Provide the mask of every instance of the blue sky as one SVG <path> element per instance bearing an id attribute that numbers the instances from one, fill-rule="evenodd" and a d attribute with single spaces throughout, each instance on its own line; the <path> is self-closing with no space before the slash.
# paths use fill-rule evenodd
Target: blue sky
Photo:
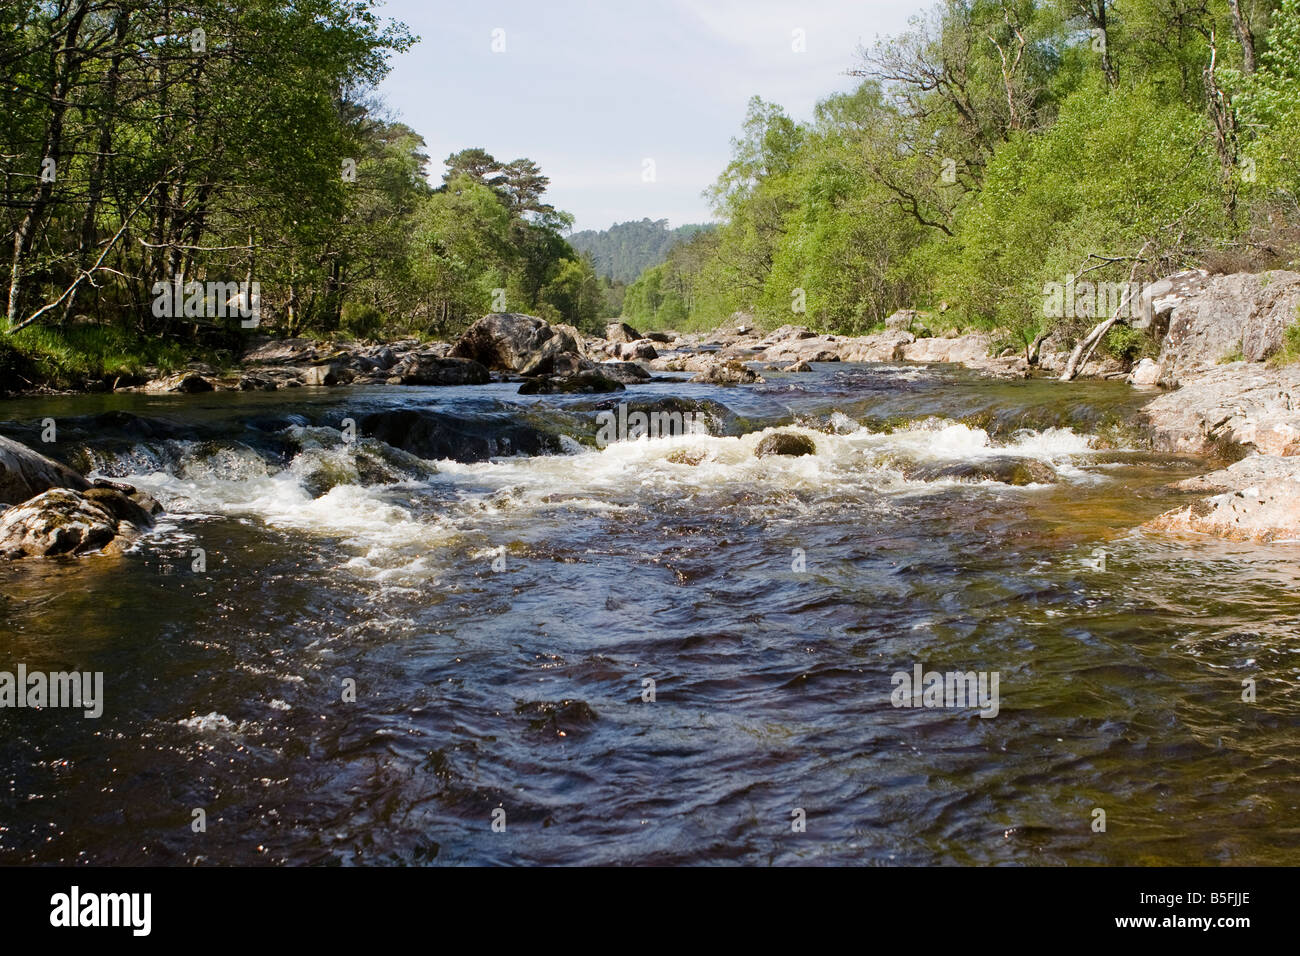
<path id="1" fill-rule="evenodd" d="M 843 72 L 855 64 L 857 47 L 906 30 L 908 19 L 931 4 L 926 0 L 805 0 L 795 3 L 772 0 L 608 0 L 604 3 L 567 0 L 448 2 L 444 0 L 387 0 L 379 13 L 406 22 L 422 42 L 396 59 L 380 91 L 390 106 L 427 141 L 434 180 L 440 179 L 446 155 L 463 148 L 480 145 L 502 161 L 524 156 L 533 159 L 551 179 L 550 202 L 576 215 L 576 229 L 606 229 L 611 223 L 644 217 L 669 219 L 671 225 L 710 220 L 708 205 L 700 195 L 729 161 L 729 140 L 738 133 L 750 95 L 781 103 L 795 118 L 808 118 L 817 99 L 855 85 Z M 794 52 L 796 30 L 803 31 L 805 52 Z M 644 181 L 645 160 L 653 160 L 654 182 Z"/>

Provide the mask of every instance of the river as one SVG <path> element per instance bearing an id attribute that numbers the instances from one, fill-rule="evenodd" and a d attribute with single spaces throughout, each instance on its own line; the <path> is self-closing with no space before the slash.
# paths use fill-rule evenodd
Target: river
<path id="1" fill-rule="evenodd" d="M 1133 421 L 1144 396 L 1119 382 L 995 381 L 949 366 L 821 364 L 811 374 L 769 374 L 766 385 L 727 388 L 659 380 L 610 396 L 517 396 L 517 387 L 307 389 L 180 396 L 121 394 L 11 400 L 0 407 L 0 433 L 155 494 L 169 512 L 128 554 L 0 564 L 0 669 L 103 671 L 105 712 L 97 720 L 69 710 L 0 709 L 0 863 L 199 864 L 1300 864 L 1300 572 L 1295 544 L 1245 544 L 1134 531 L 1144 521 L 1191 499 L 1168 485 L 1210 465 L 1144 450 Z M 672 396 L 707 412 L 710 434 L 591 445 L 596 410 Z M 925 670 L 998 674 L 999 707 L 895 707 L 893 674 Z M 394 449 L 366 436 L 405 411 L 426 423 L 427 441 L 468 449 L 458 461 Z M 980 479 L 968 467 L 1011 458 L 1046 467 L 1052 480 L 1021 485 Z M 755 458 L 756 443 L 779 427 L 812 437 L 816 455 Z M 473 439 L 487 432 L 533 454 L 485 457 Z M 57 423 L 57 443 L 39 443 L 45 418 Z"/>

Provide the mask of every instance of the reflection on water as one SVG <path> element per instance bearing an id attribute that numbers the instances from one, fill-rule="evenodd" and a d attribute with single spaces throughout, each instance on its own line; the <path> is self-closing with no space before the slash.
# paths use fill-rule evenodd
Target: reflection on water
<path id="1" fill-rule="evenodd" d="M 593 413 L 582 397 L 518 398 L 512 388 L 325 390 L 267 395 L 103 396 L 8 403 L 2 432 L 20 439 L 44 416 L 60 421 L 60 454 L 127 477 L 165 499 L 171 513 L 155 535 L 129 554 L 0 567 L 0 669 L 103 670 L 107 703 L 97 722 L 62 711 L 0 710 L 0 862 L 195 863 L 1260 863 L 1298 863 L 1300 608 L 1295 547 L 1149 536 L 1130 529 L 1184 499 L 1167 485 L 1206 466 L 1124 448 L 1135 395 L 1112 383 L 983 382 L 957 370 L 830 365 L 748 390 L 661 383 L 629 389 L 627 400 L 675 395 L 725 404 L 715 433 L 533 457 L 427 463 L 394 449 L 340 445 L 340 421 L 400 406 L 526 420 L 563 432 Z M 891 707 L 892 673 L 925 669 L 1000 672 L 1000 712 Z M 778 425 L 813 437 L 816 456 L 755 459 L 754 445 Z M 1038 462 L 1033 483 L 1009 485 L 986 467 L 1009 460 Z M 807 833 L 791 833 L 791 809 L 807 811 Z M 193 809 L 206 810 L 207 833 L 191 832 Z M 1107 832 L 1092 832 L 1093 809 L 1106 810 Z M 505 833 L 490 828 L 495 807 L 506 809 Z M 1255 680 L 1257 700 L 1242 701 L 1244 679 Z"/>

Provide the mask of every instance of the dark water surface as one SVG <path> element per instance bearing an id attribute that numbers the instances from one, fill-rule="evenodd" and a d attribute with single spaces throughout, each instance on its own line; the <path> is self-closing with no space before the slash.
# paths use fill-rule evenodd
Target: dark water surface
<path id="1" fill-rule="evenodd" d="M 589 448 L 592 396 L 520 398 L 513 387 L 323 390 L 175 397 L 120 395 L 13 401 L 0 406 L 0 432 L 149 489 L 170 508 L 160 527 L 129 554 L 0 565 L 0 669 L 103 671 L 106 703 L 98 721 L 69 710 L 0 710 L 0 863 L 383 863 L 1300 864 L 1300 545 L 1247 545 L 1134 532 L 1139 523 L 1188 499 L 1167 485 L 1211 465 L 1140 451 L 1131 424 L 1142 398 L 1118 383 L 988 382 L 956 369 L 828 365 L 746 389 L 662 382 L 628 389 L 626 401 L 676 396 L 713 401 L 712 434 Z M 402 408 L 446 414 L 463 423 L 525 423 L 551 437 L 553 454 L 425 464 L 385 448 L 378 467 L 341 440 L 342 421 Z M 999 672 L 1000 713 L 982 719 L 975 708 L 894 708 L 891 674 L 924 669 Z M 945 466 L 1009 456 L 1050 465 L 1057 483 L 1023 486 L 934 475 Z M 819 446 L 813 457 L 755 459 L 754 444 L 777 424 L 803 429 Z M 58 422 L 59 443 L 39 446 L 40 421 Z M 193 809 L 206 811 L 207 832 L 191 832 Z M 807 832 L 791 832 L 793 809 L 806 811 Z M 1094 807 L 1106 811 L 1106 832 L 1092 832 Z M 1256 680 L 1257 701 L 1241 700 L 1245 678 Z M 505 833 L 490 827 L 496 807 L 506 810 Z M 342 701 L 345 679 L 356 681 L 356 703 Z M 687 448 L 699 465 L 670 459 Z M 191 569 L 200 547 L 208 570 Z"/>

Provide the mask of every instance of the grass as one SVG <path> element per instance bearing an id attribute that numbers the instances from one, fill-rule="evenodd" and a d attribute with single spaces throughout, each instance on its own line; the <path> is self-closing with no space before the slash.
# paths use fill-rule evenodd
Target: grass
<path id="1" fill-rule="evenodd" d="M 12 335 L 0 335 L 0 387 L 18 390 L 39 386 L 64 388 L 84 386 L 88 382 L 138 377 L 151 367 L 165 374 L 177 370 L 191 362 L 201 361 L 220 366 L 230 361 L 226 354 L 172 339 L 145 337 L 117 326 L 79 325 L 68 327 L 30 327 Z"/>
<path id="2" fill-rule="evenodd" d="M 1300 319 L 1285 330 L 1282 347 L 1270 358 L 1269 364 L 1274 367 L 1280 367 L 1300 363 Z"/>

